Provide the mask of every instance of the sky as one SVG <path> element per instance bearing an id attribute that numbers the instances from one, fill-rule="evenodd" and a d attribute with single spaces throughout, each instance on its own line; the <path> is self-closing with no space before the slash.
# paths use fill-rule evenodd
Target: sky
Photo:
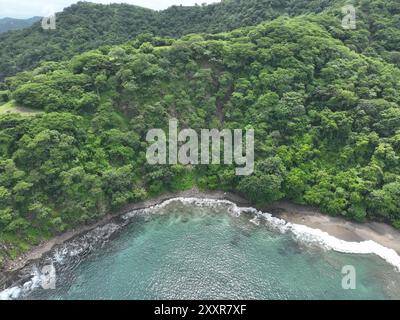
<path id="1" fill-rule="evenodd" d="M 29 18 L 33 16 L 48 16 L 55 12 L 58 12 L 74 3 L 78 2 L 78 0 L 0 0 L 0 18 L 6 17 L 19 18 Z M 173 5 L 193 5 L 197 2 L 198 4 L 205 3 L 211 3 L 220 2 L 220 0 L 130 0 L 120 1 L 116 0 L 112 1 L 108 0 L 89 0 L 92 2 L 105 4 L 112 3 L 127 3 L 158 10 L 164 9 Z"/>

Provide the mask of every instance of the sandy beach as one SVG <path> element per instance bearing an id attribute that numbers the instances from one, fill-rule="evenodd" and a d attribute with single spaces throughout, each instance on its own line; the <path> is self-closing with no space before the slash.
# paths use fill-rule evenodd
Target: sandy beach
<path id="1" fill-rule="evenodd" d="M 300 224 L 321 230 L 339 239 L 351 242 L 360 242 L 370 240 L 377 242 L 377 243 L 394 250 L 400 255 L 400 231 L 386 224 L 374 222 L 359 223 L 350 221 L 340 217 L 334 217 L 322 214 L 321 212 L 314 208 L 306 206 L 298 205 L 283 201 L 284 202 L 278 202 L 263 210 L 294 224 Z"/>
<path id="2" fill-rule="evenodd" d="M 382 223 L 369 222 L 365 223 L 357 223 L 345 220 L 344 218 L 334 217 L 323 214 L 316 209 L 311 207 L 293 204 L 285 201 L 281 201 L 269 206 L 265 208 L 256 208 L 262 211 L 270 213 L 291 223 L 305 225 L 312 228 L 319 229 L 339 239 L 352 242 L 360 242 L 368 240 L 372 240 L 384 246 L 394 250 L 400 255 L 400 232 L 392 227 Z M 126 213 L 136 210 L 146 208 L 160 204 L 167 200 L 179 197 L 196 198 L 203 198 L 221 200 L 228 200 L 235 203 L 239 206 L 244 207 L 253 206 L 250 202 L 238 195 L 221 191 L 203 192 L 196 189 L 174 193 L 168 193 L 153 199 L 130 205 L 115 213 L 104 216 L 101 220 L 91 225 L 87 225 L 74 229 L 55 237 L 36 246 L 23 255 L 12 261 L 7 261 L 0 275 L 0 289 L 23 268 L 32 263 L 39 260 L 57 246 L 98 227 L 106 224 Z"/>

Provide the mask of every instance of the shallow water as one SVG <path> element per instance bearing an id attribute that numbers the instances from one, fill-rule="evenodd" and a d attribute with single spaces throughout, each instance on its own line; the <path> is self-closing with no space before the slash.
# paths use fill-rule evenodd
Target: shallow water
<path id="1" fill-rule="evenodd" d="M 178 202 L 131 217 L 128 224 L 117 232 L 113 237 L 84 258 L 63 261 L 62 266 L 57 266 L 57 288 L 53 290 L 36 289 L 24 298 L 33 299 L 400 299 L 400 275 L 393 267 L 377 256 L 370 255 L 343 254 L 296 242 L 290 233 L 284 234 L 278 233 L 262 223 L 257 225 L 249 221 L 255 216 L 246 213 L 237 218 L 225 205 L 211 206 L 195 206 Z M 356 270 L 356 290 L 343 290 L 342 285 L 342 267 L 352 265 Z"/>

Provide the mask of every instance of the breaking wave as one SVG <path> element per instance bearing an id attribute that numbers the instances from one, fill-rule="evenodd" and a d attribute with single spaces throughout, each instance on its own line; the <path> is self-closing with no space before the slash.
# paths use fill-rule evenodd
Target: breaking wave
<path id="1" fill-rule="evenodd" d="M 222 208 L 228 211 L 232 215 L 238 217 L 246 212 L 253 215 L 250 222 L 260 226 L 263 222 L 270 228 L 278 232 L 285 234 L 291 234 L 296 241 L 308 245 L 317 246 L 326 250 L 331 250 L 342 253 L 351 254 L 361 254 L 365 255 L 370 254 L 376 255 L 395 267 L 396 272 L 400 272 L 400 256 L 393 250 L 379 244 L 373 241 L 353 242 L 344 241 L 332 236 L 325 232 L 303 225 L 290 223 L 282 219 L 275 217 L 268 213 L 263 212 L 251 207 L 240 207 L 231 201 L 223 200 L 196 198 L 187 198 L 180 197 L 167 200 L 157 205 L 143 209 L 135 210 L 122 216 L 123 222 L 119 224 L 111 223 L 98 227 L 87 233 L 54 249 L 44 260 L 57 268 L 65 264 L 73 263 L 74 259 L 80 260 L 95 249 L 100 247 L 109 241 L 110 237 L 117 231 L 128 223 L 131 218 L 138 215 L 150 215 L 159 212 L 164 208 L 173 203 L 180 202 L 185 205 L 190 205 L 202 208 Z M 47 275 L 41 273 L 40 269 L 37 265 L 33 265 L 30 280 L 21 285 L 11 287 L 5 290 L 0 292 L 0 300 L 5 300 L 22 298 L 26 296 L 34 290 L 40 288 L 47 279 Z"/>
<path id="2" fill-rule="evenodd" d="M 121 228 L 123 224 L 119 225 L 114 223 L 109 223 L 109 224 L 96 228 L 83 235 L 78 237 L 75 239 L 63 244 L 52 251 L 45 257 L 41 260 L 40 265 L 34 264 L 31 266 L 30 279 L 21 285 L 14 286 L 0 292 L 0 300 L 9 300 L 23 298 L 30 294 L 33 290 L 41 288 L 49 281 L 49 275 L 42 272 L 44 267 L 51 265 L 56 271 L 66 264 L 72 264 L 79 261 L 96 248 L 105 244 L 115 232 Z"/>
<path id="3" fill-rule="evenodd" d="M 282 219 L 275 217 L 268 213 L 263 212 L 251 207 L 240 207 L 231 201 L 225 200 L 204 199 L 194 198 L 175 198 L 166 201 L 158 205 L 126 214 L 124 217 L 126 219 L 141 213 L 150 213 L 168 206 L 170 203 L 178 201 L 188 205 L 194 205 L 200 207 L 209 207 L 221 205 L 226 206 L 231 214 L 239 216 L 243 213 L 250 213 L 254 214 L 254 218 L 249 221 L 258 225 L 264 221 L 271 228 L 281 233 L 291 233 L 295 239 L 299 242 L 310 245 L 315 245 L 326 250 L 331 250 L 342 253 L 353 254 L 373 254 L 381 258 L 395 267 L 396 271 L 400 272 L 400 257 L 395 250 L 388 248 L 373 241 L 351 242 L 342 240 L 330 235 L 324 231 L 303 225 L 290 223 Z"/>

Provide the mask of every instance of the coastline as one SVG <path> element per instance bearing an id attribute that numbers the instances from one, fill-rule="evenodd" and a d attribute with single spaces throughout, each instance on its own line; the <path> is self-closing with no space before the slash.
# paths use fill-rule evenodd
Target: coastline
<path id="1" fill-rule="evenodd" d="M 184 191 L 166 193 L 157 197 L 136 203 L 130 204 L 115 212 L 107 214 L 98 221 L 91 224 L 81 226 L 67 231 L 48 240 L 43 241 L 15 259 L 13 260 L 6 260 L 3 266 L 0 270 L 0 292 L 5 283 L 16 277 L 16 274 L 30 264 L 40 260 L 48 253 L 52 251 L 56 247 L 63 244 L 96 228 L 107 224 L 129 212 L 147 208 L 158 205 L 168 200 L 180 197 L 187 198 L 195 197 L 196 198 L 205 198 L 219 200 L 228 200 L 234 202 L 240 206 L 247 206 L 251 203 L 244 198 L 232 193 L 226 193 L 222 191 L 213 191 L 203 192 L 196 188 Z"/>
<path id="2" fill-rule="evenodd" d="M 282 219 L 290 223 L 303 225 L 323 231 L 336 238 L 349 242 L 373 241 L 383 246 L 394 250 L 400 256 L 400 231 L 389 225 L 384 223 L 374 222 L 368 222 L 360 223 L 348 220 L 343 217 L 337 217 L 324 214 L 317 209 L 309 206 L 295 204 L 285 201 L 279 201 L 270 206 L 263 209 L 262 211 L 269 212 L 274 216 Z"/>
<path id="3" fill-rule="evenodd" d="M 359 223 L 346 220 L 345 218 L 328 216 L 321 213 L 318 209 L 308 206 L 298 205 L 285 201 L 280 201 L 266 207 L 259 207 L 255 206 L 250 202 L 237 194 L 220 191 L 210 191 L 204 192 L 195 188 L 190 190 L 164 194 L 155 198 L 129 205 L 118 211 L 107 215 L 95 223 L 70 230 L 60 235 L 43 242 L 30 250 L 13 261 L 7 261 L 0 273 L 0 289 L 23 269 L 30 264 L 40 260 L 48 253 L 56 247 L 65 243 L 96 228 L 107 224 L 127 213 L 135 210 L 139 210 L 158 205 L 168 200 L 176 198 L 204 198 L 218 200 L 227 200 L 236 204 L 240 207 L 247 207 L 251 206 L 261 211 L 270 213 L 275 217 L 280 218 L 290 223 L 302 225 L 325 232 L 332 236 L 341 240 L 352 242 L 361 242 L 371 240 L 381 245 L 394 250 L 400 255 L 400 232 L 387 224 L 374 222 Z"/>

